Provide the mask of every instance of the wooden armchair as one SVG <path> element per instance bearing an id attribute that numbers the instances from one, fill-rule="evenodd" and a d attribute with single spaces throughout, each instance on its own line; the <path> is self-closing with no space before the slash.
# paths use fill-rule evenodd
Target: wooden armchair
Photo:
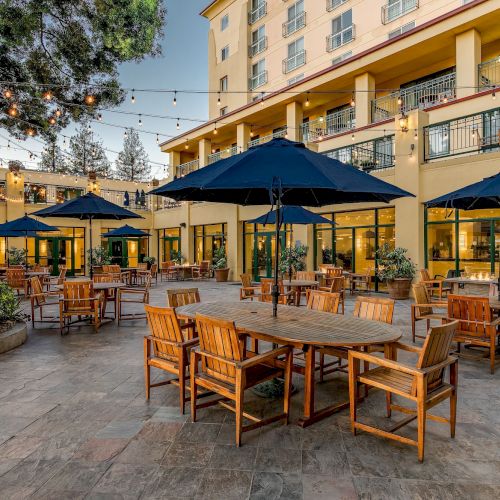
<path id="1" fill-rule="evenodd" d="M 30 296 L 31 308 L 31 315 L 32 327 L 35 328 L 35 323 L 58 323 L 60 319 L 56 316 L 44 316 L 43 307 L 57 306 L 61 292 L 59 291 L 43 291 L 42 283 L 37 276 L 30 278 L 30 288 L 31 292 Z M 40 318 L 39 320 L 35 319 L 36 316 L 35 311 L 38 310 Z M 52 301 L 48 300 L 53 296 L 56 300 Z"/>
<path id="2" fill-rule="evenodd" d="M 167 306 L 176 308 L 182 306 L 194 303 L 198 303 L 201 301 L 198 288 L 188 288 L 184 289 L 171 289 L 167 290 Z M 197 336 L 196 331 L 196 325 L 194 321 L 189 321 L 181 320 L 182 327 L 187 329 L 188 338 L 193 338 Z"/>
<path id="3" fill-rule="evenodd" d="M 426 419 L 449 424 L 451 437 L 455 435 L 457 393 L 457 379 L 458 367 L 457 358 L 449 356 L 450 347 L 458 325 L 457 321 L 440 326 L 431 328 L 422 348 L 396 343 L 386 347 L 386 354 L 390 359 L 386 359 L 354 350 L 349 350 L 349 386 L 351 426 L 353 434 L 361 430 L 418 447 L 418 460 L 423 463 L 424 457 L 425 433 Z M 357 418 L 358 387 L 360 383 L 386 391 L 387 418 L 391 416 L 392 410 L 400 411 L 411 416 L 397 423 L 389 430 L 385 430 L 359 422 Z M 396 353 L 398 349 L 420 354 L 415 367 L 396 361 Z M 450 399 L 450 418 L 427 414 L 429 409 L 446 399 Z M 395 434 L 397 430 L 417 418 L 418 432 L 417 440 Z M 416 403 L 416 410 L 392 404 L 392 393 Z M 359 361 L 378 365 L 373 369 L 359 374 Z M 450 367 L 449 384 L 444 381 L 445 367 Z"/>
<path id="4" fill-rule="evenodd" d="M 343 268 L 339 267 L 330 266 L 325 269 L 326 274 L 324 278 L 324 287 L 330 287 L 333 278 L 342 277 L 343 277 Z"/>
<path id="5" fill-rule="evenodd" d="M 371 273 L 371 269 L 368 269 L 361 273 L 352 273 L 350 277 L 350 292 L 352 296 L 354 293 L 363 291 L 369 293 L 371 290 L 372 277 Z"/>
<path id="6" fill-rule="evenodd" d="M 454 341 L 458 343 L 458 352 L 460 352 L 460 347 L 461 343 L 473 346 L 483 347 L 489 349 L 490 367 L 490 372 L 493 374 L 495 370 L 495 357 L 497 344 L 498 330 L 500 323 L 500 318 L 493 319 L 488 297 L 484 297 L 460 295 L 454 295 L 450 294 L 448 297 L 448 319 L 453 320 L 459 320 L 458 326 L 455 333 Z"/>
<path id="7" fill-rule="evenodd" d="M 335 277 L 331 278 L 329 287 L 320 287 L 319 290 L 332 293 L 337 293 L 340 297 L 340 302 L 342 310 L 343 315 L 345 311 L 345 280 L 343 276 Z"/>
<path id="8" fill-rule="evenodd" d="M 278 300 L 279 304 L 287 305 L 296 304 L 296 290 L 285 291 L 285 287 L 282 279 L 278 280 L 278 281 L 279 292 L 280 294 Z M 260 302 L 272 302 L 272 297 L 271 293 L 274 282 L 274 278 L 261 278 L 261 287 Z"/>
<path id="9" fill-rule="evenodd" d="M 445 324 L 447 317 L 447 310 L 448 306 L 447 302 L 433 302 L 428 290 L 425 284 L 420 283 L 412 286 L 415 302 L 414 304 L 411 304 L 411 317 L 412 339 L 415 344 L 416 337 L 421 338 L 426 338 L 426 336 L 418 335 L 416 333 L 416 322 L 423 320 L 426 320 L 426 332 L 430 329 L 430 320 L 437 320 Z M 438 313 L 433 310 L 439 308 L 444 309 L 444 313 Z"/>
<path id="10" fill-rule="evenodd" d="M 104 317 L 104 311 L 106 310 L 106 306 L 108 302 L 113 303 L 113 318 L 116 318 L 117 312 L 117 290 L 113 289 L 109 289 L 102 292 L 102 310 L 101 317 Z M 99 274 L 95 274 L 92 278 L 94 283 L 113 283 L 119 280 L 115 274 L 107 273 L 103 273 Z"/>
<path id="11" fill-rule="evenodd" d="M 82 317 L 87 318 L 91 318 L 96 334 L 100 325 L 100 307 L 102 300 L 102 295 L 94 292 L 92 281 L 66 281 L 63 285 L 63 297 L 59 299 L 59 310 L 60 332 L 63 336 L 65 327 L 67 335 L 71 325 L 82 321 Z M 72 322 L 70 319 L 76 315 L 79 320 Z"/>
<path id="12" fill-rule="evenodd" d="M 193 271 L 193 278 L 196 279 L 206 279 L 210 278 L 211 274 L 210 265 L 210 261 L 206 260 L 204 260 L 200 262 L 199 266 L 193 268 L 192 273 Z"/>
<path id="13" fill-rule="evenodd" d="M 252 275 L 249 273 L 244 273 L 240 275 L 241 281 L 240 296 L 240 300 L 250 299 L 252 302 L 254 298 L 258 298 L 260 289 L 261 289 L 260 285 L 252 285 Z"/>
<path id="14" fill-rule="evenodd" d="M 140 270 L 146 270 L 146 271 L 148 270 L 147 263 L 145 262 L 139 262 L 137 265 L 137 269 Z"/>
<path id="15" fill-rule="evenodd" d="M 175 264 L 173 261 L 166 261 L 161 263 L 160 270 L 160 281 L 163 281 L 163 277 L 165 276 L 166 280 L 170 280 L 175 279 L 177 278 L 177 274 L 174 268 Z"/>
<path id="16" fill-rule="evenodd" d="M 174 308 L 163 308 L 144 305 L 150 332 L 150 336 L 144 336 L 144 362 L 145 378 L 146 400 L 150 399 L 150 388 L 170 384 L 179 386 L 179 400 L 181 413 L 184 414 L 185 403 L 191 398 L 186 397 L 186 380 L 188 379 L 189 349 L 198 344 L 198 339 L 185 340 L 183 333 Z M 150 367 L 154 367 L 175 375 L 177 378 L 151 384 Z"/>
<path id="17" fill-rule="evenodd" d="M 61 285 L 63 284 L 66 277 L 67 270 L 66 266 L 59 266 L 59 275 L 57 276 L 44 276 L 43 279 L 43 284 L 49 292 L 50 290 L 51 292 L 52 286 Z"/>
<path id="18" fill-rule="evenodd" d="M 102 265 L 104 275 L 105 274 L 111 274 L 116 282 L 120 282 L 129 283 L 130 281 L 130 272 L 126 271 L 122 272 L 120 265 L 116 264 L 112 264 L 108 265 Z"/>
<path id="19" fill-rule="evenodd" d="M 434 277 L 432 280 L 427 269 L 420 269 L 419 273 L 420 275 L 420 283 L 424 284 L 428 289 L 432 297 L 432 295 L 437 291 L 438 298 L 442 299 L 445 294 L 451 293 L 451 286 L 444 286 L 445 280 L 441 278 Z"/>
<path id="20" fill-rule="evenodd" d="M 20 291 L 21 289 L 26 297 L 27 293 L 28 282 L 26 278 L 24 269 L 6 268 L 6 281 L 9 287 L 16 291 L 18 296 Z"/>
<path id="21" fill-rule="evenodd" d="M 245 359 L 244 354 L 244 340 L 239 338 L 234 322 L 220 320 L 197 314 L 196 320 L 200 343 L 199 348 L 191 350 L 191 410 L 192 422 L 196 421 L 197 409 L 205 407 L 218 403 L 222 406 L 234 412 L 236 416 L 236 446 L 240 446 L 242 433 L 282 419 L 288 424 L 290 402 L 293 353 L 291 347 L 285 346 Z M 260 419 L 244 411 L 244 391 L 254 386 L 284 374 L 285 387 L 283 413 L 264 419 Z M 218 399 L 197 404 L 197 392 L 198 386 L 221 395 Z M 274 367 L 277 358 L 285 355 L 285 369 Z M 243 416 L 253 422 L 243 427 Z M 227 404 L 227 400 L 233 401 L 235 405 Z"/>
<path id="22" fill-rule="evenodd" d="M 123 313 L 123 304 L 149 304 L 149 290 L 151 283 L 151 276 L 149 275 L 145 278 L 143 287 L 123 288 L 119 288 L 117 291 L 117 306 L 118 324 L 124 320 L 128 320 L 145 319 L 147 314 L 143 311 L 139 312 Z"/>

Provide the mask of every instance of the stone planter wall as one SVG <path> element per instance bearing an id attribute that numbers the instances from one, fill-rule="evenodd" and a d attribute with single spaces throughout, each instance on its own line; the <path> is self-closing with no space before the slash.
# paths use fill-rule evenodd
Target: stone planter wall
<path id="1" fill-rule="evenodd" d="M 26 323 L 22 322 L 17 322 L 12 327 L 5 331 L 0 333 L 0 354 L 6 352 L 19 346 L 23 344 L 27 339 L 27 327 Z"/>

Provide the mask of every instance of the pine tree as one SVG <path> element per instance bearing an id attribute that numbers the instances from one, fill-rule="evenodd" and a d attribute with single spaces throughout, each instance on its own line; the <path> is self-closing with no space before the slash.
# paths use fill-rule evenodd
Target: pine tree
<path id="1" fill-rule="evenodd" d="M 83 125 L 70 140 L 69 147 L 69 174 L 80 175 L 86 176 L 91 171 L 96 173 L 98 177 L 105 177 L 109 176 L 110 170 L 110 163 L 103 148 L 101 141 L 95 139 L 91 130 L 88 129 L 87 125 Z"/>
<path id="2" fill-rule="evenodd" d="M 68 158 L 54 140 L 54 141 L 49 142 L 42 152 L 41 156 L 40 167 L 41 171 L 56 173 L 64 173 L 68 172 Z"/>
<path id="3" fill-rule="evenodd" d="M 116 170 L 116 174 L 121 180 L 136 181 L 148 181 L 151 173 L 148 156 L 140 139 L 138 133 L 134 130 L 129 130 L 124 140 L 123 150 L 119 154 L 115 162 Z"/>

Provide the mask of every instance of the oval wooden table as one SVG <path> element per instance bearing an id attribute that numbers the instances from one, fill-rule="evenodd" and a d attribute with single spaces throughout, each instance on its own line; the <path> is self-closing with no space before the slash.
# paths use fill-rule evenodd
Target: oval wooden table
<path id="1" fill-rule="evenodd" d="M 373 345 L 388 344 L 398 341 L 401 337 L 401 331 L 392 325 L 353 317 L 279 305 L 277 318 L 272 317 L 272 304 L 257 302 L 220 302 L 212 303 L 196 303 L 176 308 L 179 318 L 193 320 L 197 313 L 235 322 L 235 326 L 242 334 L 272 343 L 291 346 L 301 349 L 305 352 L 304 385 L 304 404 L 303 415 L 298 424 L 305 427 L 349 406 L 349 401 L 315 410 L 315 349 L 320 346 L 361 348 Z"/>
<path id="2" fill-rule="evenodd" d="M 314 280 L 301 280 L 294 279 L 290 280 L 283 280 L 283 284 L 285 288 L 290 289 L 295 289 L 296 293 L 295 305 L 299 307 L 301 296 L 303 289 L 307 289 L 316 288 L 319 286 L 319 282 Z"/>

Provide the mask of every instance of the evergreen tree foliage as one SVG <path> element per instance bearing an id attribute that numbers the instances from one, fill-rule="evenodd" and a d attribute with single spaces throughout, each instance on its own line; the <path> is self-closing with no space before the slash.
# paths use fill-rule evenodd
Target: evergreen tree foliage
<path id="1" fill-rule="evenodd" d="M 133 130 L 129 130 L 124 140 L 123 149 L 119 154 L 115 163 L 117 177 L 123 180 L 134 181 L 145 181 L 149 180 L 151 172 L 148 156 L 137 132 Z"/>

